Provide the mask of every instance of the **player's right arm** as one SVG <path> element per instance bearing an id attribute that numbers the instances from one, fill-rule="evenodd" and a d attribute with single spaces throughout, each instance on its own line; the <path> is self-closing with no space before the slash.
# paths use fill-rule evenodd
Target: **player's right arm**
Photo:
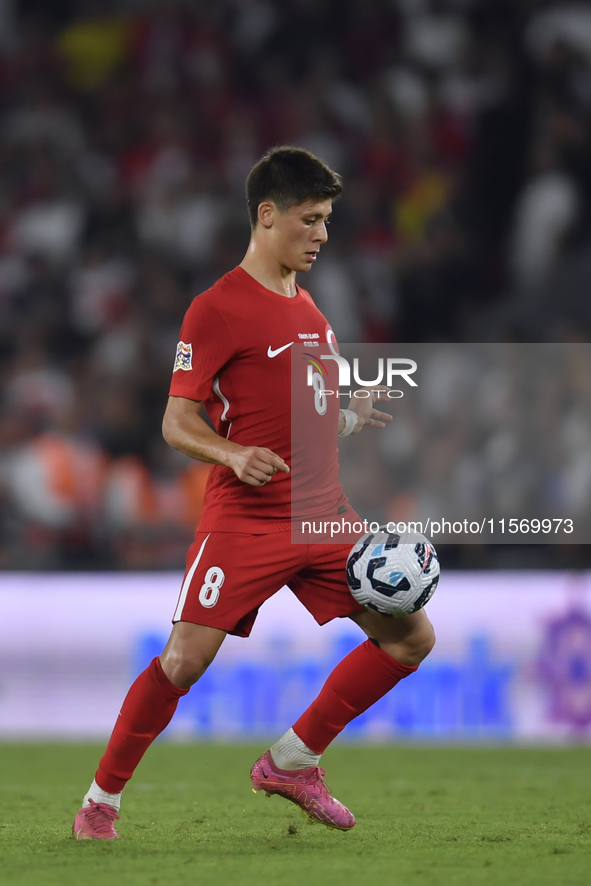
<path id="1" fill-rule="evenodd" d="M 166 442 L 173 448 L 199 461 L 226 466 L 233 470 L 240 481 L 253 486 L 264 486 L 277 471 L 288 473 L 290 468 L 280 457 L 267 448 L 259 447 L 246 447 L 221 437 L 199 416 L 204 402 L 170 395 L 163 421 L 163 435 Z"/>

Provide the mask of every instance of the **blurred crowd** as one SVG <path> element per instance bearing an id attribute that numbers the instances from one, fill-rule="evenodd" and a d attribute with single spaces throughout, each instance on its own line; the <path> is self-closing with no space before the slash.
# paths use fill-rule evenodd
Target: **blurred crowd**
<path id="1" fill-rule="evenodd" d="M 181 565 L 198 516 L 208 469 L 171 451 L 162 441 L 160 427 L 180 324 L 190 300 L 241 260 L 250 236 L 243 192 L 247 171 L 266 148 L 287 142 L 307 147 L 343 174 L 345 188 L 330 225 L 330 244 L 305 282 L 342 341 L 587 341 L 591 324 L 591 11 L 587 4 L 513 0 L 139 0 L 1 0 L 0 16 L 0 568 L 166 568 Z"/>

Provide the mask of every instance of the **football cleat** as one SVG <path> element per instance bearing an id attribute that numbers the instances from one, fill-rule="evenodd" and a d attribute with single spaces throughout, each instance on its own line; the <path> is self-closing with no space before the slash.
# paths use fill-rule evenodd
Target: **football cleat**
<path id="1" fill-rule="evenodd" d="M 116 832 L 113 822 L 120 818 L 116 810 L 110 805 L 103 803 L 97 803 L 90 799 L 89 806 L 81 808 L 76 816 L 72 832 L 74 838 L 78 840 L 91 839 L 103 839 L 107 840 L 118 839 L 120 835 Z"/>
<path id="2" fill-rule="evenodd" d="M 277 794 L 294 803 L 300 807 L 309 820 L 321 823 L 331 829 L 347 830 L 355 826 L 355 819 L 352 813 L 341 803 L 331 795 L 330 789 L 324 780 L 326 770 L 316 767 L 293 770 L 284 770 L 276 768 L 269 750 L 256 762 L 251 769 L 251 779 L 254 793 L 263 790 L 267 797 Z"/>

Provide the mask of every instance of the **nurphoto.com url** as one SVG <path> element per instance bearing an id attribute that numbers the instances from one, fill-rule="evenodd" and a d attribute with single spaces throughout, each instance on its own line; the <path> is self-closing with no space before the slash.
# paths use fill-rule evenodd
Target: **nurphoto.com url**
<path id="1" fill-rule="evenodd" d="M 444 535 L 481 535 L 485 533 L 499 536 L 519 534 L 546 535 L 555 535 L 560 532 L 571 534 L 574 530 L 573 520 L 569 518 L 484 518 L 480 521 L 459 520 L 455 521 L 442 520 L 433 520 L 429 518 L 425 521 L 391 522 L 384 524 L 362 520 L 352 522 L 347 520 L 335 521 L 302 521 L 301 530 L 303 534 L 330 534 L 330 538 L 343 534 L 364 534 L 371 532 L 383 531 L 394 534 L 416 533 L 427 536 Z"/>

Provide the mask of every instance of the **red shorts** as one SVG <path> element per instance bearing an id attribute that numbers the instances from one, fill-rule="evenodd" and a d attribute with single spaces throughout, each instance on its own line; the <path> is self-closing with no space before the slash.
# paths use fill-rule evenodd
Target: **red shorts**
<path id="1" fill-rule="evenodd" d="M 187 568 L 172 623 L 184 621 L 220 629 L 245 638 L 249 635 L 261 604 L 285 585 L 289 587 L 319 624 L 365 610 L 352 597 L 347 586 L 345 567 L 351 544 L 292 544 L 290 530 L 260 535 L 223 532 L 198 532 L 187 554 Z"/>

